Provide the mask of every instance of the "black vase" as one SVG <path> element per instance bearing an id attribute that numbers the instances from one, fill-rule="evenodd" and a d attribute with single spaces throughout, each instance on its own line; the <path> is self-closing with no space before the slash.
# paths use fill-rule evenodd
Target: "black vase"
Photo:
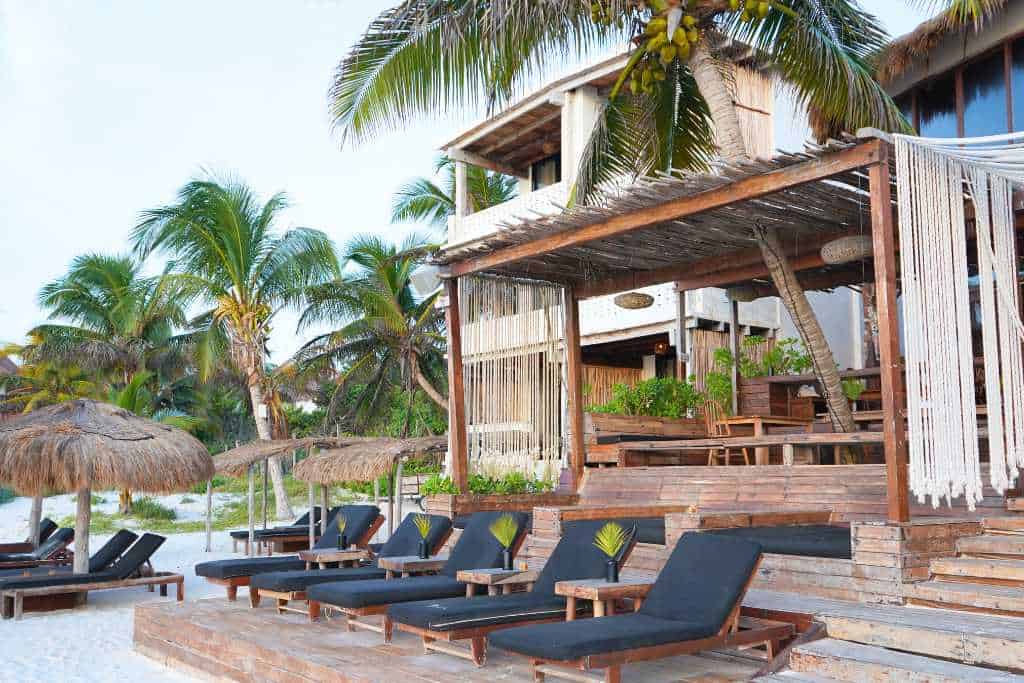
<path id="1" fill-rule="evenodd" d="M 612 559 L 606 560 L 606 581 L 610 583 L 617 583 L 619 580 L 619 567 L 616 560 Z"/>
<path id="2" fill-rule="evenodd" d="M 426 540 L 420 540 L 418 546 L 418 553 L 420 559 L 427 559 L 429 556 Z"/>
<path id="3" fill-rule="evenodd" d="M 346 549 L 348 547 L 348 543 L 345 534 L 339 534 L 337 538 L 337 549 L 340 550 Z"/>
<path id="4" fill-rule="evenodd" d="M 508 570 L 513 570 L 513 560 L 511 551 L 508 548 L 504 549 L 502 554 L 503 564 L 503 569 Z"/>

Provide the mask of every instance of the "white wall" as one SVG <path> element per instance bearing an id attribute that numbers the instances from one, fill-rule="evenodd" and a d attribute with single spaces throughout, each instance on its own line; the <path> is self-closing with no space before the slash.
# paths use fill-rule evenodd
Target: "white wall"
<path id="1" fill-rule="evenodd" d="M 863 366 L 862 342 L 863 336 L 863 312 L 860 294 L 847 288 L 841 288 L 830 293 L 822 292 L 807 292 L 808 299 L 822 327 L 829 345 L 840 369 L 859 368 Z M 782 322 L 780 336 L 798 338 L 799 334 L 791 318 L 780 302 L 779 307 Z"/>

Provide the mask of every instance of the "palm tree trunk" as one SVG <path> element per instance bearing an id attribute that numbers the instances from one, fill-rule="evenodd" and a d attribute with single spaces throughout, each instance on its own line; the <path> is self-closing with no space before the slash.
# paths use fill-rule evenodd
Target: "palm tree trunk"
<path id="1" fill-rule="evenodd" d="M 278 519 L 292 518 L 293 512 L 284 485 L 282 468 L 279 458 L 269 458 L 268 463 L 268 468 L 275 497 L 275 514 Z M 272 435 L 269 417 L 267 414 L 261 415 L 260 406 L 265 406 L 263 389 L 261 383 L 257 379 L 249 381 L 249 388 L 254 417 L 258 435 L 261 440 L 272 440 Z"/>
<path id="2" fill-rule="evenodd" d="M 132 493 L 130 489 L 122 489 L 119 493 L 119 514 L 129 515 L 132 511 Z"/>
<path id="3" fill-rule="evenodd" d="M 448 411 L 448 401 L 430 382 L 421 371 L 415 358 L 412 363 L 412 369 L 416 382 L 431 399 L 446 412 Z"/>
<path id="4" fill-rule="evenodd" d="M 38 548 L 39 544 L 39 536 L 42 513 L 43 498 L 41 494 L 33 497 L 30 510 L 29 529 L 29 538 L 34 548 Z"/>
<path id="5" fill-rule="evenodd" d="M 857 430 L 849 403 L 843 392 L 835 360 L 815 314 L 786 257 L 774 229 L 755 226 L 754 233 L 775 286 L 785 307 L 796 325 L 802 341 L 811 357 L 814 373 L 824 389 L 833 428 L 837 431 L 848 432 Z M 706 43 L 701 42 L 694 51 L 689 64 L 699 89 L 707 102 L 716 132 L 716 140 L 722 160 L 736 162 L 748 158 L 733 97 L 717 63 L 708 51 Z"/>

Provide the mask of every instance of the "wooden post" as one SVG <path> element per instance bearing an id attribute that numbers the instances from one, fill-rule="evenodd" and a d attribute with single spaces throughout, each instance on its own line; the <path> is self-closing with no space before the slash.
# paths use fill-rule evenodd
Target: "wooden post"
<path id="1" fill-rule="evenodd" d="M 444 282 L 447 299 L 446 320 L 448 335 L 449 423 L 451 458 L 451 474 L 453 482 L 460 492 L 468 493 L 468 451 L 465 394 L 461 331 L 461 319 L 458 279 L 449 279 Z M 393 528 L 389 522 L 389 529 Z"/>
<path id="2" fill-rule="evenodd" d="M 312 483 L 308 483 L 308 494 L 309 516 L 308 520 L 309 542 L 310 549 L 314 548 L 316 539 L 315 538 L 315 485 Z"/>
<path id="3" fill-rule="evenodd" d="M 29 540 L 34 548 L 38 548 L 39 544 L 40 527 L 42 514 L 42 508 L 43 498 L 41 494 L 33 497 L 30 511 L 29 528 Z"/>
<path id="4" fill-rule="evenodd" d="M 327 532 L 329 521 L 328 517 L 330 493 L 330 487 L 327 485 L 321 485 L 322 510 L 321 523 L 321 536 L 325 535 Z"/>
<path id="5" fill-rule="evenodd" d="M 394 486 L 396 498 L 395 527 L 401 524 L 403 515 L 402 482 L 404 460 L 399 459 L 396 468 Z"/>
<path id="6" fill-rule="evenodd" d="M 578 491 L 583 479 L 586 456 L 584 439 L 582 356 L 579 315 L 579 303 L 571 287 L 566 287 L 564 291 L 565 357 L 566 362 L 568 426 L 570 434 L 569 449 L 569 465 L 573 492 Z"/>
<path id="7" fill-rule="evenodd" d="M 262 464 L 263 486 L 263 502 L 262 506 L 263 520 L 263 530 L 267 530 L 268 520 L 268 494 L 269 490 L 268 481 L 268 472 L 269 460 L 265 459 Z"/>
<path id="8" fill-rule="evenodd" d="M 88 574 L 89 562 L 89 533 L 91 517 L 91 489 L 88 485 L 77 490 L 77 505 L 74 544 L 75 551 L 72 571 L 76 574 Z"/>
<path id="9" fill-rule="evenodd" d="M 731 369 L 731 411 L 732 415 L 737 415 L 739 411 L 738 394 L 738 373 L 739 351 L 739 302 L 734 300 L 729 300 L 730 312 L 730 317 L 729 346 L 733 361 Z"/>
<path id="10" fill-rule="evenodd" d="M 251 557 L 256 556 L 255 547 L 255 479 L 254 465 L 250 465 L 248 469 L 248 537 L 247 554 Z"/>
<path id="11" fill-rule="evenodd" d="M 677 291 L 676 319 L 675 331 L 676 365 L 676 376 L 679 381 L 686 381 L 688 376 L 687 367 L 688 363 L 688 359 L 687 355 L 689 351 L 686 342 L 686 291 Z"/>
<path id="12" fill-rule="evenodd" d="M 380 497 L 380 481 L 379 477 L 374 479 L 373 486 L 373 499 L 374 505 L 379 507 Z M 380 531 L 375 532 L 375 539 L 379 535 Z"/>
<path id="13" fill-rule="evenodd" d="M 387 513 L 388 527 L 388 539 L 390 539 L 394 532 L 395 500 L 394 482 L 393 477 L 390 481 L 390 489 L 388 499 L 388 509 Z"/>
<path id="14" fill-rule="evenodd" d="M 206 487 L 206 512 L 205 529 L 206 533 L 205 552 L 209 553 L 212 549 L 212 479 L 208 479 Z"/>
<path id="15" fill-rule="evenodd" d="M 900 352 L 896 296 L 896 267 L 894 243 L 894 226 L 888 157 L 889 146 L 879 141 L 881 149 L 881 161 L 870 167 L 869 175 L 876 301 L 880 358 L 884 441 L 887 481 L 888 521 L 896 523 L 906 522 L 910 520 L 908 497 L 908 454 L 905 427 L 905 391 Z"/>

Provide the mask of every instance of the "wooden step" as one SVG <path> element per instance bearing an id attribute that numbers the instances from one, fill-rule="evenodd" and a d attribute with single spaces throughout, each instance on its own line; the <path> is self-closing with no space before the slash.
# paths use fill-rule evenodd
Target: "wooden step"
<path id="1" fill-rule="evenodd" d="M 905 588 L 906 595 L 912 604 L 934 606 L 1016 616 L 1024 616 L 1024 590 L 1016 587 L 932 580 L 913 584 Z"/>
<path id="2" fill-rule="evenodd" d="M 753 679 L 755 683 L 837 683 L 838 679 L 831 678 L 815 674 L 787 670 L 773 674 Z"/>
<path id="3" fill-rule="evenodd" d="M 1024 498 L 1016 497 L 1018 498 L 1008 498 L 1006 501 L 1006 507 L 1008 511 L 1015 512 L 1024 512 Z"/>
<path id="4" fill-rule="evenodd" d="M 1024 535 L 1019 536 L 1002 534 L 998 535 L 992 534 L 964 537 L 957 540 L 956 545 L 958 553 L 962 555 L 988 557 L 1020 558 L 1024 560 Z"/>
<path id="5" fill-rule="evenodd" d="M 1010 681 L 1024 682 L 1024 677 L 1009 673 L 890 650 L 880 647 L 828 638 L 798 646 L 792 651 L 790 667 L 797 672 L 815 673 L 843 681 L 907 681 L 913 683 L 956 683 L 964 681 L 983 681 L 991 683 Z"/>
<path id="6" fill-rule="evenodd" d="M 939 558 L 931 560 L 930 569 L 933 580 L 946 581 L 964 581 L 1002 585 L 1015 585 L 1024 588 L 1024 560 L 958 557 L 959 558 Z"/>
<path id="7" fill-rule="evenodd" d="M 1010 517 L 992 517 L 983 519 L 983 526 L 987 532 L 1004 533 L 1019 533 L 1024 534 L 1024 515 L 1019 515 Z"/>
<path id="8" fill-rule="evenodd" d="M 829 637 L 926 656 L 937 657 L 985 667 L 1018 670 L 1024 668 L 1024 619 L 969 613 L 944 609 L 926 609 L 910 607 L 861 606 L 836 612 L 819 613 L 818 620 L 825 624 Z"/>

